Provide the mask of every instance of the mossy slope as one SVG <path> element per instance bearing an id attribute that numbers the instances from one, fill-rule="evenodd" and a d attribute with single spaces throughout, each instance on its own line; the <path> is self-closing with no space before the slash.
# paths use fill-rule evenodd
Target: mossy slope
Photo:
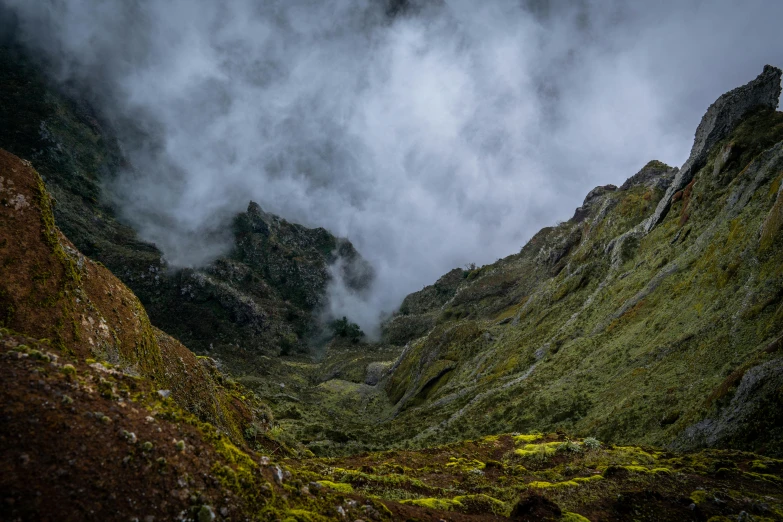
<path id="1" fill-rule="evenodd" d="M 608 440 L 692 448 L 705 445 L 748 449 L 783 455 L 781 334 L 783 330 L 783 252 L 780 222 L 780 199 L 783 163 L 783 113 L 759 107 L 744 116 L 728 135 L 716 144 L 685 189 L 674 194 L 670 211 L 659 225 L 645 235 L 642 230 L 677 171 L 653 161 L 619 188 L 609 185 L 592 191 L 570 221 L 538 232 L 519 253 L 483 267 L 463 271 L 460 285 L 451 284 L 447 294 L 439 284 L 405 298 L 406 305 L 386 326 L 386 341 L 408 345 L 384 387 L 397 412 L 388 436 L 401 441 L 414 432 L 416 445 L 496 432 L 562 429 L 585 436 L 596 435 Z M 410 324 L 435 324 L 423 334 Z"/>
<path id="2" fill-rule="evenodd" d="M 55 225 L 51 199 L 40 177 L 28 163 L 0 149 L 0 264 L 3 268 L 3 277 L 0 281 L 0 326 L 41 339 L 46 339 L 61 352 L 118 366 L 125 371 L 150 378 L 162 390 L 168 390 L 176 401 L 186 408 L 222 428 L 236 441 L 242 441 L 244 429 L 258 423 L 261 430 L 272 418 L 267 407 L 237 385 L 227 385 L 218 371 L 207 360 L 201 361 L 177 341 L 152 326 L 142 305 L 133 293 L 106 268 L 82 255 Z"/>

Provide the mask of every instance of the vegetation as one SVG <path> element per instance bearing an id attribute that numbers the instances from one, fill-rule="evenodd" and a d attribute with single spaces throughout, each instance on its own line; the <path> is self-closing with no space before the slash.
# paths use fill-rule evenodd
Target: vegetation
<path id="1" fill-rule="evenodd" d="M 332 332 L 333 336 L 345 338 L 353 342 L 358 342 L 360 338 L 364 336 L 364 334 L 358 325 L 351 322 L 344 316 L 343 318 L 332 321 L 329 326 Z"/>
<path id="2" fill-rule="evenodd" d="M 668 215 L 649 234 L 641 233 L 676 173 L 655 160 L 622 185 L 595 188 L 570 220 L 540 231 L 520 252 L 486 266 L 452 270 L 428 287 L 406 297 L 398 313 L 384 324 L 381 341 L 372 343 L 346 316 L 330 323 L 331 339 L 314 338 L 332 266 L 358 292 L 373 274 L 350 244 L 321 229 L 309 229 L 272 216 L 253 203 L 233 221 L 234 251 L 201 270 L 169 271 L 156 248 L 142 242 L 100 203 L 100 182 L 122 166 L 121 151 L 96 114 L 49 85 L 17 49 L 0 47 L 0 144 L 0 196 L 0 384 L 3 420 L 0 424 L 0 518 L 27 520 L 56 512 L 61 519 L 318 520 L 630 520 L 782 520 L 783 326 L 783 114 L 770 109 L 754 110 L 713 148 L 690 182 L 674 195 Z"/>

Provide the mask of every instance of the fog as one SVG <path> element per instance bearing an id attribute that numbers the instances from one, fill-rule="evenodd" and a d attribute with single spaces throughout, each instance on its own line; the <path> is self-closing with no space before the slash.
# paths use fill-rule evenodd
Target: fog
<path id="1" fill-rule="evenodd" d="M 677 166 L 686 160 L 697 124 L 709 104 L 722 93 L 755 77 L 766 63 L 783 66 L 783 1 L 664 1 L 660 2 L 463 0 L 414 1 L 393 16 L 388 4 L 379 0 L 253 0 L 211 1 L 0 0 L 15 18 L 0 25 L 14 28 L 27 46 L 48 58 L 54 77 L 84 86 L 110 120 L 133 167 L 106 185 L 106 194 L 144 239 L 157 243 L 172 266 L 201 266 L 231 247 L 226 224 L 253 199 L 267 211 L 308 226 L 321 226 L 352 241 L 377 272 L 372 292 L 356 297 L 338 280 L 331 289 L 330 314 L 349 317 L 368 331 L 374 331 L 382 314 L 396 309 L 402 299 L 456 266 L 487 263 L 516 252 L 540 228 L 569 218 L 591 187 L 612 183 L 619 185 L 652 158 Z"/>

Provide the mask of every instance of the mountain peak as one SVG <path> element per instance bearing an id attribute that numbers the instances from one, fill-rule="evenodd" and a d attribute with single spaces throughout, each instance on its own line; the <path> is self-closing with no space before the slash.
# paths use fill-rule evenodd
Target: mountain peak
<path id="1" fill-rule="evenodd" d="M 684 188 L 693 178 L 695 174 L 706 162 L 708 152 L 719 141 L 729 135 L 744 116 L 752 110 L 761 107 L 777 109 L 781 93 L 781 77 L 783 73 L 779 68 L 766 64 L 761 74 L 746 85 L 738 87 L 720 96 L 708 109 L 697 128 L 693 145 L 689 158 L 677 174 L 653 214 L 644 225 L 647 234 L 664 219 L 671 205 L 674 194 Z"/>

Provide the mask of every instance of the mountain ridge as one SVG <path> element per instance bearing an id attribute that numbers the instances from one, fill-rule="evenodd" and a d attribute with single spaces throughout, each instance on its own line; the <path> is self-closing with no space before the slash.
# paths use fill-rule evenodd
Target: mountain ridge
<path id="1" fill-rule="evenodd" d="M 101 180 L 123 166 L 122 153 L 95 113 L 51 85 L 17 50 L 0 46 L 0 146 L 30 157 L 30 163 L 0 149 L 0 253 L 4 270 L 0 285 L 0 369 L 3 373 L 0 478 L 5 493 L 0 513 L 15 519 L 126 519 L 145 515 L 190 520 L 438 520 L 666 520 L 783 519 L 780 497 L 783 448 L 783 357 L 783 113 L 776 111 L 781 71 L 768 65 L 756 80 L 717 99 L 699 125 L 691 157 L 680 170 L 652 160 L 623 184 L 595 187 L 568 221 L 541 230 L 517 253 L 485 266 L 451 270 L 434 283 L 406 297 L 397 314 L 384 324 L 380 343 L 334 335 L 319 358 L 307 353 L 306 341 L 316 328 L 331 264 L 342 257 L 343 279 L 358 292 L 372 282 L 372 270 L 350 244 L 321 229 L 309 229 L 272 216 L 253 203 L 233 221 L 234 250 L 208 267 L 167 273 L 159 252 L 115 218 L 111 207 L 101 203 Z M 118 506 L 114 489 L 131 498 L 130 506 Z M 78 494 L 58 477 L 71 477 L 83 491 Z M 57 439 L 69 429 L 75 435 L 58 446 Z"/>

